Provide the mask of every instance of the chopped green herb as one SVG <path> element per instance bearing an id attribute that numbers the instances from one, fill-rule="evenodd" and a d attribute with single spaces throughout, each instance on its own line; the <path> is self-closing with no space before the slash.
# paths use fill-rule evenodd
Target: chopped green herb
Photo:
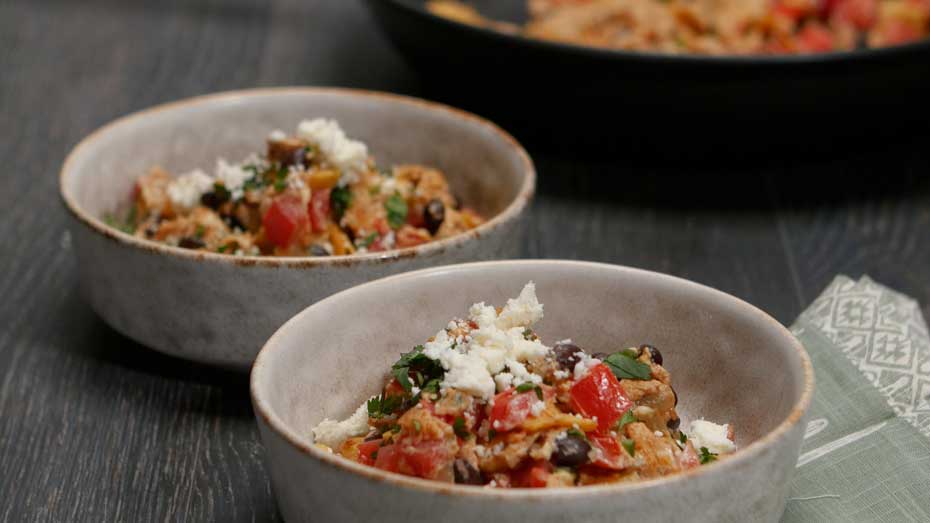
<path id="1" fill-rule="evenodd" d="M 633 440 L 624 438 L 621 440 L 621 444 L 631 457 L 635 455 L 635 444 Z"/>
<path id="2" fill-rule="evenodd" d="M 571 428 L 566 431 L 566 434 L 569 436 L 574 437 L 582 439 L 587 440 L 587 438 L 586 434 L 582 431 L 576 428 Z"/>
<path id="3" fill-rule="evenodd" d="M 527 340 L 532 340 L 534 336 L 534 334 L 532 330 L 528 328 L 525 328 L 522 334 L 524 339 Z"/>
<path id="4" fill-rule="evenodd" d="M 420 421 L 415 419 L 412 424 L 414 429 L 415 433 L 418 434 L 421 432 L 421 425 Z"/>
<path id="5" fill-rule="evenodd" d="M 462 417 L 458 417 L 454 420 L 453 427 L 454 431 L 457 436 L 463 439 L 467 439 L 470 435 L 465 425 L 465 419 Z"/>
<path id="6" fill-rule="evenodd" d="M 526 382 L 516 387 L 516 392 L 519 393 L 523 393 L 528 392 L 534 389 L 535 385 L 530 382 Z"/>
<path id="7" fill-rule="evenodd" d="M 363 238 L 358 241 L 358 247 L 368 248 L 378 237 L 378 232 L 372 232 L 372 233 Z"/>
<path id="8" fill-rule="evenodd" d="M 368 399 L 367 406 L 369 417 L 374 418 L 379 418 L 390 415 L 403 405 L 403 398 L 400 396 L 391 396 L 385 397 L 382 395 Z"/>
<path id="9" fill-rule="evenodd" d="M 623 415 L 617 422 L 614 426 L 614 430 L 621 431 L 625 425 L 638 421 L 632 412 L 632 409 L 625 411 L 624 415 Z"/>
<path id="10" fill-rule="evenodd" d="M 709 450 L 705 447 L 700 447 L 700 454 L 699 458 L 701 465 L 706 464 L 717 460 L 717 454 L 709 452 Z"/>
<path id="11" fill-rule="evenodd" d="M 537 398 L 541 401 L 545 400 L 544 399 L 544 395 L 541 387 L 537 385 L 534 388 Z"/>
<path id="12" fill-rule="evenodd" d="M 380 190 L 380 186 L 376 185 L 369 188 L 369 195 L 374 196 L 379 194 Z"/>
<path id="13" fill-rule="evenodd" d="M 421 388 L 421 392 L 427 392 L 434 393 L 438 392 L 440 383 L 440 379 L 435 378 L 426 382 Z"/>
<path id="14" fill-rule="evenodd" d="M 231 193 L 227 189 L 223 183 L 216 182 L 218 183 L 214 183 L 214 191 L 213 191 L 217 198 L 217 201 L 221 202 L 225 202 L 231 200 Z"/>
<path id="15" fill-rule="evenodd" d="M 133 204 L 128 212 L 125 220 L 121 220 L 113 214 L 109 213 L 105 214 L 103 218 L 104 222 L 109 226 L 117 229 L 128 234 L 132 234 L 135 232 L 136 224 L 136 206 Z"/>
<path id="16" fill-rule="evenodd" d="M 277 192 L 282 192 L 287 186 L 288 168 L 282 165 L 275 173 L 274 183 L 274 187 Z"/>
<path id="17" fill-rule="evenodd" d="M 201 238 L 204 236 L 205 232 L 205 227 L 202 225 L 198 224 L 195 231 L 195 235 L 197 238 Z"/>
<path id="18" fill-rule="evenodd" d="M 399 193 L 395 192 L 384 204 L 387 214 L 387 219 L 390 226 L 395 229 L 399 228 L 406 222 L 408 211 L 407 203 Z"/>
<path id="19" fill-rule="evenodd" d="M 679 435 L 679 440 L 682 444 L 686 444 L 688 439 L 687 435 L 683 432 L 680 432 Z"/>
<path id="20" fill-rule="evenodd" d="M 392 365 L 392 373 L 406 392 L 411 393 L 413 385 L 409 376 L 412 369 L 415 372 L 420 372 L 427 382 L 431 380 L 440 380 L 444 375 L 444 371 L 440 363 L 427 357 L 423 352 L 424 346 L 418 345 L 408 352 L 401 355 L 400 359 Z M 436 386 L 438 389 L 438 381 Z"/>
<path id="21" fill-rule="evenodd" d="M 624 352 L 617 352 L 607 357 L 604 361 L 618 379 L 624 379 L 647 380 L 651 379 L 651 369 L 649 365 L 639 361 Z"/>
<path id="22" fill-rule="evenodd" d="M 330 197 L 332 212 L 336 220 L 341 219 L 345 212 L 351 204 L 352 199 L 352 195 L 348 187 L 339 187 L 337 186 L 332 189 Z"/>
<path id="23" fill-rule="evenodd" d="M 217 252 L 220 253 L 225 253 L 230 247 L 230 245 L 222 245 L 217 248 Z"/>

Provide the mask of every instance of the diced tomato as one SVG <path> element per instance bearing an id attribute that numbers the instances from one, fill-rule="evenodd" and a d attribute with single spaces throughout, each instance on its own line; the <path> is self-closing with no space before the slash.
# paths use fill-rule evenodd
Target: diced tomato
<path id="1" fill-rule="evenodd" d="M 397 444 L 390 444 L 379 448 L 374 464 L 375 467 L 384 470 L 392 472 L 398 472 L 401 455 Z"/>
<path id="2" fill-rule="evenodd" d="M 308 211 L 313 232 L 323 232 L 327 230 L 327 226 L 330 213 L 330 206 L 331 188 L 317 190 L 313 192 L 308 206 Z"/>
<path id="3" fill-rule="evenodd" d="M 598 458 L 590 464 L 594 467 L 613 470 L 621 470 L 627 467 L 627 459 L 626 451 L 621 445 L 615 436 L 608 435 L 598 435 L 592 434 L 587 437 L 593 448 L 600 450 Z"/>
<path id="4" fill-rule="evenodd" d="M 288 247 L 296 237 L 298 232 L 307 225 L 307 214 L 302 204 L 299 196 L 287 193 L 275 197 L 263 220 L 266 236 L 274 245 L 284 248 Z"/>
<path id="5" fill-rule="evenodd" d="M 373 454 L 378 451 L 381 446 L 382 441 L 380 438 L 375 440 L 362 442 L 358 446 L 358 462 L 365 465 L 372 466 L 375 462 L 375 458 L 371 458 Z"/>
<path id="6" fill-rule="evenodd" d="M 414 227 L 404 224 L 396 233 L 396 244 L 398 248 L 410 247 L 422 244 L 428 242 L 430 238 L 429 232 L 424 229 Z"/>
<path id="7" fill-rule="evenodd" d="M 833 35 L 828 29 L 819 23 L 812 22 L 805 25 L 797 35 L 798 45 L 799 50 L 803 52 L 823 52 L 832 50 L 834 48 Z"/>
<path id="8" fill-rule="evenodd" d="M 817 7 L 813 1 L 787 0 L 779 0 L 772 9 L 774 14 L 783 16 L 795 21 L 797 21 L 806 16 L 814 13 Z"/>
<path id="9" fill-rule="evenodd" d="M 518 393 L 515 388 L 511 388 L 495 396 L 489 419 L 493 429 L 499 432 L 509 431 L 521 425 L 531 412 L 534 404 L 540 400 L 534 390 Z M 540 385 L 544 393 L 544 399 L 555 394 L 550 387 Z"/>
<path id="10" fill-rule="evenodd" d="M 877 17 L 877 0 L 837 0 L 830 14 L 832 19 L 840 22 L 848 23 L 861 30 L 867 30 L 873 26 Z"/>
<path id="11" fill-rule="evenodd" d="M 548 461 L 540 460 L 531 461 L 512 472 L 511 475 L 512 486 L 519 488 L 542 488 L 547 486 L 549 476 L 551 475 L 552 466 Z"/>
<path id="12" fill-rule="evenodd" d="M 376 231 L 382 236 L 386 235 L 386 234 L 392 230 L 386 220 L 382 218 L 377 218 L 373 225 Z"/>
<path id="13" fill-rule="evenodd" d="M 575 412 L 579 413 L 589 418 L 597 418 L 599 434 L 606 434 L 619 418 L 632 407 L 632 402 L 627 396 L 620 383 L 606 364 L 602 363 L 589 370 L 588 374 L 573 385 L 570 394 L 571 405 Z"/>
<path id="14" fill-rule="evenodd" d="M 920 31 L 907 21 L 895 19 L 882 23 L 879 32 L 881 36 L 881 42 L 885 45 L 895 45 L 902 44 L 916 40 L 921 37 Z"/>
<path id="15" fill-rule="evenodd" d="M 428 440 L 415 442 L 408 440 L 401 440 L 396 443 L 381 447 L 378 451 L 374 466 L 380 469 L 430 479 L 438 479 L 439 475 L 448 470 L 454 457 L 445 441 L 438 440 Z"/>
<path id="16" fill-rule="evenodd" d="M 688 469 L 696 467 L 700 465 L 700 459 L 691 442 L 689 441 L 684 449 L 678 458 L 679 465 L 684 469 Z"/>

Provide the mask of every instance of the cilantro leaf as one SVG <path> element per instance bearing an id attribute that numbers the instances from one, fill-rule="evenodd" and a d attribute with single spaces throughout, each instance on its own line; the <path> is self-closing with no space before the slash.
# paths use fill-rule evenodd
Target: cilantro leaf
<path id="1" fill-rule="evenodd" d="M 626 411 L 622 417 L 618 420 L 614 426 L 614 430 L 621 431 L 625 425 L 638 421 L 632 412 L 632 409 Z"/>
<path id="2" fill-rule="evenodd" d="M 398 192 L 396 192 L 384 202 L 384 206 L 387 212 L 387 217 L 388 223 L 392 228 L 397 229 L 401 227 L 406 222 L 408 211 L 408 207 L 406 202 Z"/>
<path id="3" fill-rule="evenodd" d="M 378 232 L 373 232 L 359 241 L 358 246 L 366 248 L 370 246 L 375 240 L 378 236 Z"/>
<path id="4" fill-rule="evenodd" d="M 453 423 L 453 428 L 455 433 L 458 437 L 463 439 L 467 439 L 470 435 L 465 425 L 465 419 L 462 417 L 456 417 Z"/>
<path id="5" fill-rule="evenodd" d="M 413 384 L 410 379 L 410 372 L 418 373 L 423 377 L 418 377 L 418 383 L 426 382 L 428 386 L 432 380 L 437 380 L 434 386 L 437 390 L 439 383 L 444 375 L 444 370 L 439 362 L 431 359 L 423 354 L 424 346 L 418 345 L 408 352 L 401 355 L 400 359 L 392 365 L 392 374 L 408 394 L 412 391 Z"/>
<path id="6" fill-rule="evenodd" d="M 332 189 L 330 196 L 332 213 L 337 220 L 341 219 L 345 212 L 351 204 L 352 200 L 352 195 L 348 187 L 341 187 L 337 186 Z"/>
<path id="7" fill-rule="evenodd" d="M 631 457 L 635 455 L 635 444 L 633 440 L 625 438 L 621 440 L 621 444 Z"/>
<path id="8" fill-rule="evenodd" d="M 574 427 L 567 430 L 566 433 L 569 436 L 579 438 L 587 441 L 588 438 L 584 432 Z"/>
<path id="9" fill-rule="evenodd" d="M 701 465 L 706 464 L 717 460 L 717 454 L 709 452 L 709 450 L 705 447 L 700 447 L 700 454 L 699 458 Z"/>
<path id="10" fill-rule="evenodd" d="M 523 393 L 528 392 L 534 389 L 535 385 L 531 382 L 525 382 L 518 386 L 515 389 L 517 393 Z"/>
<path id="11" fill-rule="evenodd" d="M 649 365 L 639 361 L 624 352 L 617 352 L 607 357 L 604 361 L 618 379 L 624 379 L 647 380 L 651 379 L 651 369 Z"/>

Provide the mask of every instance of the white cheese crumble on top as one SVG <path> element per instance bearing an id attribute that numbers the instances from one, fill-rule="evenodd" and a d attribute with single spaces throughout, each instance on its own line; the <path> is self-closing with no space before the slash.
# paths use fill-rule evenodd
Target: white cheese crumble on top
<path id="1" fill-rule="evenodd" d="M 245 162 L 238 164 L 233 164 L 228 162 L 223 158 L 218 158 L 216 163 L 215 174 L 216 181 L 222 183 L 225 189 L 229 191 L 232 199 L 237 200 L 243 196 L 243 186 L 246 181 L 253 176 L 253 173 L 244 169 Z"/>
<path id="2" fill-rule="evenodd" d="M 283 141 L 287 139 L 287 135 L 281 129 L 276 129 L 269 133 L 268 140 L 275 142 Z"/>
<path id="3" fill-rule="evenodd" d="M 574 368 L 574 378 L 576 381 L 586 376 L 590 369 L 601 363 L 601 360 L 594 358 L 586 353 L 580 351 L 579 355 L 580 359 L 576 364 Z"/>
<path id="4" fill-rule="evenodd" d="M 199 204 L 202 195 L 212 189 L 214 182 L 212 178 L 200 169 L 197 169 L 177 177 L 172 180 L 167 187 L 167 193 L 173 205 L 182 209 L 189 209 L 194 207 Z"/>
<path id="5" fill-rule="evenodd" d="M 723 454 L 732 452 L 736 450 L 736 445 L 727 437 L 728 433 L 728 424 L 721 425 L 701 419 L 693 421 L 690 425 L 690 431 L 687 432 L 688 438 L 692 443 L 695 449 L 699 449 L 703 447 L 707 448 L 709 452 L 717 454 Z"/>
<path id="6" fill-rule="evenodd" d="M 312 430 L 315 443 L 326 445 L 332 448 L 336 447 L 349 438 L 364 435 L 369 431 L 367 401 L 366 401 L 347 419 L 343 421 L 336 421 L 326 418 Z"/>
<path id="7" fill-rule="evenodd" d="M 317 146 L 331 164 L 338 168 L 342 173 L 340 184 L 351 183 L 357 180 L 359 174 L 365 171 L 367 167 L 368 153 L 367 146 L 362 142 L 348 138 L 338 122 L 321 118 L 310 120 L 304 120 L 298 125 L 297 135 L 302 138 Z"/>
<path id="8" fill-rule="evenodd" d="M 516 299 L 509 300 L 498 316 L 496 309 L 482 302 L 472 305 L 469 311 L 469 319 L 478 325 L 465 340 L 452 340 L 445 329 L 438 332 L 432 341 L 425 344 L 423 353 L 429 358 L 439 361 L 446 372 L 440 385 L 441 389 L 455 388 L 489 401 L 497 391 L 525 383 L 542 383 L 542 377 L 529 372 L 523 363 L 530 357 L 544 355 L 551 349 L 537 340 L 532 341 L 524 339 L 522 332 L 543 317 L 543 306 L 537 299 L 533 282 L 529 282 Z"/>

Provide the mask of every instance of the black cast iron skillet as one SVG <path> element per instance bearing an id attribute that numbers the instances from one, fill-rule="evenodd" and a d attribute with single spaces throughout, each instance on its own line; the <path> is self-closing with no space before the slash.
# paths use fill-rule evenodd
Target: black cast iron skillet
<path id="1" fill-rule="evenodd" d="M 879 49 L 807 55 L 710 57 L 697 55 L 676 55 L 610 50 L 543 41 L 454 22 L 426 12 L 423 0 L 367 0 L 369 7 L 390 39 L 421 73 L 433 97 L 477 111 L 511 128 L 520 137 L 553 146 L 603 145 L 610 149 L 645 149 L 654 151 L 725 152 L 775 152 L 832 151 L 871 140 L 892 139 L 924 125 L 930 112 L 930 41 Z M 469 2 L 490 18 L 520 23 L 525 19 L 525 0 L 473 0 Z"/>

